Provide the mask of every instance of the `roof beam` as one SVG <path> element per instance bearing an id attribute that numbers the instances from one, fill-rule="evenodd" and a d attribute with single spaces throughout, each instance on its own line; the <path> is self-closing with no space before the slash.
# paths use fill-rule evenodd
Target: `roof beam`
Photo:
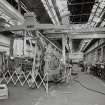
<path id="1" fill-rule="evenodd" d="M 15 19 L 21 22 L 21 24 L 24 23 L 24 18 L 18 10 L 17 10 L 5 0 L 0 0 L 0 8 L 4 10 L 2 11 L 8 14 L 7 15 L 13 19 Z"/>
<path id="2" fill-rule="evenodd" d="M 68 34 L 68 36 L 70 39 L 94 39 L 101 38 L 105 38 L 105 34 L 100 34 L 96 33 L 98 34 L 93 33 L 91 34 Z M 47 34 L 46 37 L 51 38 L 52 38 L 55 39 L 53 38 L 57 39 L 62 38 L 62 34 Z M 67 34 L 63 34 L 66 36 Z"/>
<path id="3" fill-rule="evenodd" d="M 24 24 L 16 26 L 9 27 L 1 30 L 0 31 L 11 31 L 26 30 L 31 30 L 29 31 L 34 30 L 61 30 L 61 32 L 57 33 L 52 33 L 54 34 L 76 34 L 74 33 L 79 34 L 84 33 L 82 34 L 87 33 L 85 34 L 90 33 L 101 33 L 99 32 L 104 33 L 105 33 L 105 27 L 95 28 L 90 28 L 76 29 L 77 28 L 73 29 L 73 28 L 70 24 L 69 26 L 67 25 L 61 25 L 47 24 L 40 24 L 36 21 L 34 16 L 32 15 L 33 16 L 28 15 L 27 17 L 27 15 L 23 18 L 25 18 L 25 20 Z M 51 33 L 47 33 L 50 34 L 51 34 Z"/>
<path id="4" fill-rule="evenodd" d="M 60 22 L 61 24 L 62 22 L 62 18 L 61 18 L 59 10 L 57 6 L 56 0 L 52 0 L 52 3 L 53 5 L 57 15 Z"/>
<path id="5" fill-rule="evenodd" d="M 7 29 L 0 30 L 3 31 L 11 31 L 26 30 L 66 30 L 63 32 L 63 31 L 59 33 L 88 33 L 94 32 L 92 33 L 101 32 L 105 32 L 105 27 L 97 28 L 91 28 L 77 29 L 72 29 L 72 27 L 71 26 L 63 25 L 58 25 L 48 24 L 44 24 L 32 23 L 28 22 L 22 25 L 15 26 L 6 28 Z M 59 34 L 58 32 L 57 34 Z"/>

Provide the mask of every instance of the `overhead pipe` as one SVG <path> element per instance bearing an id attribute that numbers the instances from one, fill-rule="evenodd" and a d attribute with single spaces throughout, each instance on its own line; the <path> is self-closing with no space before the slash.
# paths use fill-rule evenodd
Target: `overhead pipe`
<path id="1" fill-rule="evenodd" d="M 0 0 L 0 8 L 3 9 L 4 13 L 6 14 L 13 19 L 18 20 L 21 24 L 24 23 L 24 18 L 21 13 L 17 10 L 10 4 L 5 0 Z"/>

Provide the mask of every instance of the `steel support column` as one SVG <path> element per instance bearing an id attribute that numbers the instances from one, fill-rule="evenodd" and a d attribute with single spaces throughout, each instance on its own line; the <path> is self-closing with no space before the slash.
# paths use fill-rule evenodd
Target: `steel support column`
<path id="1" fill-rule="evenodd" d="M 66 61 L 66 53 L 65 49 L 66 45 L 65 40 L 66 40 L 65 36 L 62 35 L 62 49 L 63 61 L 65 65 Z"/>
<path id="2" fill-rule="evenodd" d="M 10 40 L 10 56 L 13 57 L 13 51 L 14 39 L 13 35 L 11 35 Z"/>

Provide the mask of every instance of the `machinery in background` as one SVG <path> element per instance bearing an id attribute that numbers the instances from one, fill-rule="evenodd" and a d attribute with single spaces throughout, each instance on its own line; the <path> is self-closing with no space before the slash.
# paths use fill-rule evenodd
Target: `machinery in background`
<path id="1" fill-rule="evenodd" d="M 14 57 L 7 56 L 9 57 L 5 58 L 7 60 L 5 64 L 5 70 L 0 70 L 1 74 L 0 78 L 3 78 L 4 75 L 4 79 L 5 80 L 1 82 L 7 82 L 7 85 L 10 82 L 12 82 L 15 86 L 20 80 L 22 85 L 23 85 L 31 79 L 32 79 L 32 74 L 36 80 L 36 75 L 37 73 L 39 78 L 44 78 L 47 72 L 48 74 L 48 81 L 58 82 L 61 78 L 60 61 L 62 54 L 62 52 L 55 47 L 51 42 L 40 33 L 38 31 L 37 36 L 35 39 L 35 45 L 33 46 L 33 50 L 29 50 L 33 52 L 33 56 L 26 53 L 27 50 L 24 48 L 25 51 L 18 49 L 13 51 L 19 52 L 17 56 L 16 57 L 16 53 Z M 23 53 L 25 55 L 20 55 Z M 22 47 L 22 43 L 20 46 Z M 25 43 L 24 41 L 23 45 Z M 7 81 L 5 81 L 6 78 Z M 25 41 L 27 40 L 22 40 Z M 15 44 L 17 45 L 16 42 Z M 19 42 L 18 45 L 19 47 Z M 29 46 L 28 47 L 29 49 Z"/>
<path id="2" fill-rule="evenodd" d="M 96 63 L 95 65 L 91 65 L 90 69 L 90 73 L 93 74 L 93 75 L 98 77 L 102 79 L 103 80 L 105 80 L 105 64 L 103 63 Z"/>

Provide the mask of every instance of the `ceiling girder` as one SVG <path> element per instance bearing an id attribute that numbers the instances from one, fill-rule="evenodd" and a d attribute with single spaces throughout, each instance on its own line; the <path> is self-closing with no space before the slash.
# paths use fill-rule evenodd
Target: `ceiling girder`
<path id="1" fill-rule="evenodd" d="M 91 33 L 89 34 L 67 34 L 69 35 L 65 34 L 63 35 L 67 36 L 66 35 L 71 39 L 94 39 L 101 38 L 105 38 L 105 34 L 99 34 Z M 46 37 L 48 37 L 50 40 L 50 38 L 53 39 L 51 38 L 55 39 L 53 38 L 58 39 L 62 38 L 62 34 L 58 34 L 54 33 L 56 34 L 47 34 Z"/>
<path id="2" fill-rule="evenodd" d="M 13 31 L 26 30 L 30 31 L 33 30 L 31 31 L 36 30 L 60 30 L 62 31 L 57 33 L 53 32 L 51 33 L 47 33 L 45 34 L 50 34 L 50 38 L 52 33 L 53 35 L 54 33 L 54 36 L 58 37 L 60 35 L 65 34 L 71 36 L 71 38 L 79 39 L 84 38 L 84 39 L 87 38 L 105 38 L 105 35 L 103 34 L 94 34 L 97 33 L 105 33 L 105 29 L 104 27 L 96 28 L 89 28 L 77 29 L 73 29 L 72 26 L 65 25 L 61 25 L 47 24 L 40 24 L 36 21 L 34 16 L 33 15 L 29 16 L 31 15 L 23 17 L 25 18 L 25 21 L 23 25 L 21 25 L 10 27 L 0 30 L 1 32 L 4 31 Z"/>
<path id="3" fill-rule="evenodd" d="M 17 20 L 21 22 L 22 24 L 24 22 L 24 18 L 18 10 L 14 9 L 14 7 L 9 4 L 6 0 L 0 0 L 0 8 L 5 11 L 2 12 L 9 14 L 8 15 L 8 16 L 15 20 Z"/>
<path id="4" fill-rule="evenodd" d="M 63 25 L 59 25 L 47 24 L 40 24 L 36 23 L 36 24 L 28 22 L 28 24 L 25 24 L 16 26 L 10 27 L 0 30 L 1 31 L 11 31 L 26 30 L 66 30 L 66 32 L 65 31 L 63 32 L 63 31 L 59 33 L 65 34 L 63 33 L 88 33 L 94 32 L 92 33 L 101 32 L 105 32 L 105 27 L 95 28 L 91 28 L 77 29 L 72 29 L 72 26 Z"/>

